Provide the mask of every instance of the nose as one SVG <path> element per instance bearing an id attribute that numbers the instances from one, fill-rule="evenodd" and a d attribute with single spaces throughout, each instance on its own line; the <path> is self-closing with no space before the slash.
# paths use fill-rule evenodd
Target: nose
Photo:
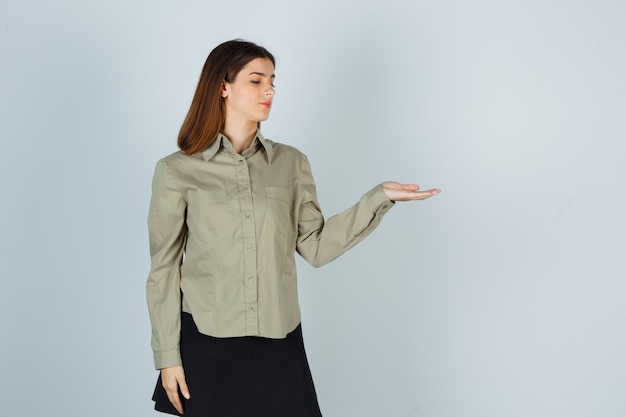
<path id="1" fill-rule="evenodd" d="M 269 97 L 273 97 L 273 96 L 275 93 L 275 91 L 273 87 L 270 87 L 265 93 L 266 96 Z"/>

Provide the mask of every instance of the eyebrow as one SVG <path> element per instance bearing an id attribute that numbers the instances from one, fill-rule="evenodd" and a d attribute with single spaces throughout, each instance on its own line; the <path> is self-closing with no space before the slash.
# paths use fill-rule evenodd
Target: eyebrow
<path id="1" fill-rule="evenodd" d="M 267 77 L 267 74 L 260 72 L 252 72 L 248 75 L 258 75 L 263 77 Z M 269 77 L 271 78 L 275 78 L 275 74 L 273 74 Z"/>

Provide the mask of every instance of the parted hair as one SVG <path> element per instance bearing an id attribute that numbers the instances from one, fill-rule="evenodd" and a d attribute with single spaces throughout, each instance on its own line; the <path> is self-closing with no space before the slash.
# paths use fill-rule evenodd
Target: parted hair
<path id="1" fill-rule="evenodd" d="M 221 95 L 222 83 L 234 81 L 237 74 L 251 61 L 257 58 L 267 58 L 275 65 L 274 56 L 265 48 L 250 42 L 239 39 L 223 42 L 212 50 L 206 60 L 189 110 L 181 127 L 178 138 L 178 146 L 185 154 L 190 155 L 205 150 L 213 143 L 224 126 L 225 120 L 224 100 Z"/>

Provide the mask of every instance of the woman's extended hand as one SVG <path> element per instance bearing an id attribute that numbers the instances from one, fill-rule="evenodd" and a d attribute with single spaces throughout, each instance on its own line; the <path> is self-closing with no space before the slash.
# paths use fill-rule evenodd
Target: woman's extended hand
<path id="1" fill-rule="evenodd" d="M 421 191 L 419 186 L 414 184 L 401 184 L 397 182 L 389 181 L 381 184 L 388 198 L 392 201 L 403 201 L 422 200 L 434 196 L 442 191 L 439 189 L 433 189 Z"/>
<path id="2" fill-rule="evenodd" d="M 190 396 L 184 374 L 183 366 L 176 366 L 161 369 L 161 376 L 162 384 L 167 394 L 169 400 L 180 414 L 183 414 L 184 410 L 179 395 L 179 388 L 180 386 L 180 391 L 187 400 Z"/>

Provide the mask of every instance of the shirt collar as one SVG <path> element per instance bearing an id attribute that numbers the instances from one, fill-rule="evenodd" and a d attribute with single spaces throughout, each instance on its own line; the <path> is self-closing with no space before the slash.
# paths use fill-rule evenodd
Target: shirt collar
<path id="1" fill-rule="evenodd" d="M 207 161 L 213 158 L 223 145 L 223 142 L 229 140 L 221 133 L 219 133 L 216 139 L 206 150 L 202 152 L 203 159 Z M 265 139 L 259 130 L 257 130 L 255 138 L 262 146 L 265 150 L 267 156 L 268 164 L 271 164 L 274 152 L 273 147 L 271 141 Z"/>

